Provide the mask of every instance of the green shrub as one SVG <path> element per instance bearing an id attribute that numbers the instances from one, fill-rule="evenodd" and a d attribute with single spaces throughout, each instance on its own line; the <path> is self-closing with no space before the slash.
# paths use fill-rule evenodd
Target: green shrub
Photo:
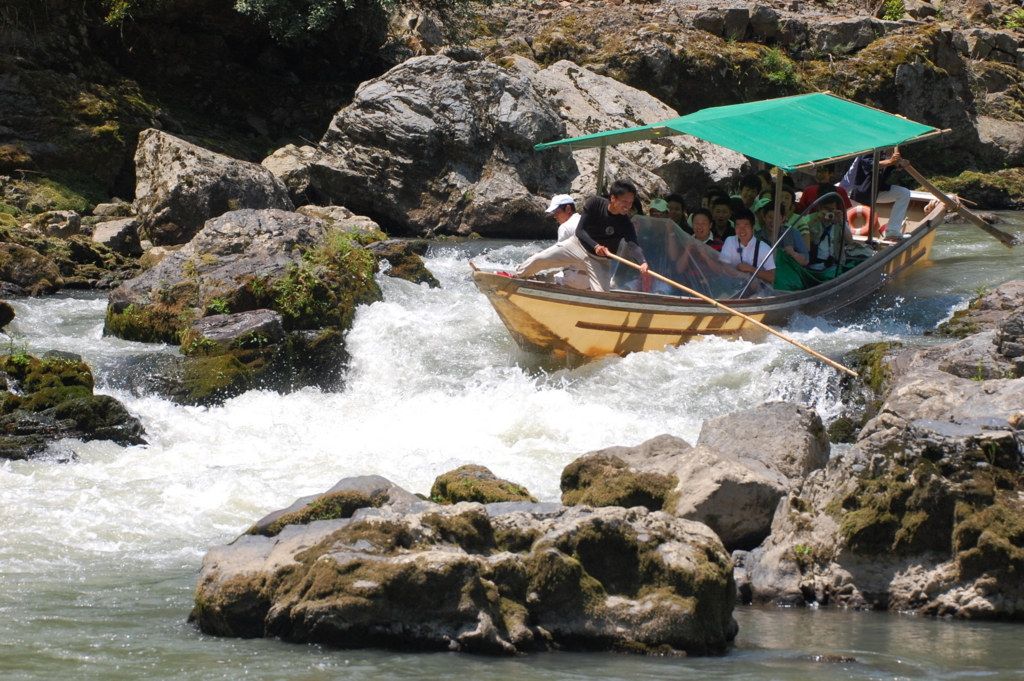
<path id="1" fill-rule="evenodd" d="M 773 84 L 784 87 L 794 87 L 797 83 L 797 78 L 792 61 L 777 47 L 767 51 L 761 58 L 761 65 L 765 78 Z"/>
<path id="2" fill-rule="evenodd" d="M 1003 17 L 1002 23 L 1004 27 L 1009 29 L 1024 28 L 1024 8 L 1016 8 Z"/>
<path id="3" fill-rule="evenodd" d="M 905 16 L 905 6 L 903 0 L 887 0 L 884 4 L 884 10 L 883 19 L 890 21 L 899 21 Z"/>

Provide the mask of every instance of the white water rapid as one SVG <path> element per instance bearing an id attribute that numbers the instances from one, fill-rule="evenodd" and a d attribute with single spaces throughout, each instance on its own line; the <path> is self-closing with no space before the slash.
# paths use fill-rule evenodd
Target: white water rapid
<path id="1" fill-rule="evenodd" d="M 444 678 L 456 672 L 474 678 L 673 678 L 685 670 L 712 678 L 758 678 L 778 660 L 797 660 L 802 653 L 849 649 L 842 641 L 820 638 L 823 630 L 852 635 L 865 616 L 837 613 L 815 615 L 817 624 L 755 609 L 737 613 L 743 630 L 736 653 L 716 660 L 678 662 L 615 656 L 547 656 L 500 662 L 448 655 L 401 655 L 370 651 L 333 651 L 268 641 L 225 640 L 200 635 L 185 623 L 201 558 L 210 547 L 231 540 L 264 514 L 352 475 L 381 474 L 412 491 L 427 492 L 436 475 L 466 463 L 482 464 L 546 500 L 557 500 L 560 470 L 576 456 L 599 447 L 635 444 L 666 431 L 694 443 L 703 420 L 773 398 L 804 402 L 829 419 L 839 414 L 837 375 L 777 338 L 760 344 L 709 339 L 672 350 L 606 359 L 568 370 L 519 350 L 469 278 L 468 258 L 505 268 L 537 249 L 537 244 L 475 243 L 433 246 L 427 265 L 443 284 L 439 290 L 379 276 L 386 300 L 360 310 L 347 340 L 352 357 L 343 389 L 335 393 L 309 389 L 286 395 L 254 390 L 215 408 L 180 407 L 157 397 L 133 395 L 105 382 L 105 372 L 127 357 L 175 350 L 102 337 L 105 296 L 81 293 L 12 302 L 17 314 L 8 343 L 39 354 L 52 348 L 79 353 L 93 366 L 101 392 L 112 394 L 142 419 L 150 445 L 124 448 L 105 442 L 62 441 L 50 459 L 0 464 L 0 679 L 87 678 L 122 679 L 152 678 L 203 679 Z M 873 340 L 928 341 L 919 335 L 961 305 L 976 285 L 994 285 L 1021 275 L 1019 256 L 968 227 L 951 227 L 940 236 L 933 267 L 868 303 L 830 319 L 796 319 L 787 332 L 832 358 Z M 862 671 L 788 663 L 776 669 L 776 678 L 916 678 L 957 672 L 959 664 L 942 657 L 942 643 L 902 668 L 901 652 L 864 640 L 858 657 L 868 661 Z M 803 631 L 806 641 L 760 631 L 762 626 Z M 961 625 L 961 635 L 999 630 Z M 929 621 L 927 632 L 951 625 Z"/>

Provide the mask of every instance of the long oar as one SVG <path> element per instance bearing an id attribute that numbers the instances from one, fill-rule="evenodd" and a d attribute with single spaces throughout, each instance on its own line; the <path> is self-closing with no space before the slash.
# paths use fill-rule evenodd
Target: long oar
<path id="1" fill-rule="evenodd" d="M 996 228 L 977 215 L 960 205 L 950 197 L 944 193 L 927 180 L 922 174 L 906 161 L 902 167 L 929 192 L 942 202 L 949 210 L 953 211 L 998 240 L 1006 246 L 1011 248 L 1019 243 L 1016 237 Z"/>
<path id="2" fill-rule="evenodd" d="M 739 317 L 792 344 L 826 363 L 831 366 L 854 377 L 858 377 L 858 373 L 820 354 L 795 340 L 788 337 L 755 319 L 723 304 L 710 297 L 693 290 L 655 272 L 648 271 L 651 276 L 677 288 L 714 306 L 728 313 Z M 609 252 L 608 257 L 636 269 L 640 269 L 639 265 Z"/>

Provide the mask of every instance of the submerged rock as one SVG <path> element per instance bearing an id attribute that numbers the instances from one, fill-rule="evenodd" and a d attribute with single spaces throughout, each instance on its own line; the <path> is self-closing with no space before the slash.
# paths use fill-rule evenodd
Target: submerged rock
<path id="1" fill-rule="evenodd" d="M 180 244 L 189 242 L 209 219 L 240 209 L 294 209 L 285 187 L 271 172 L 259 165 L 238 160 L 210 151 L 158 130 L 150 129 L 141 132 L 135 159 L 137 180 L 134 208 L 142 234 L 156 245 Z"/>
<path id="2" fill-rule="evenodd" d="M 337 506 L 338 518 L 311 521 L 300 513 L 316 502 L 300 502 L 274 519 L 278 523 L 289 516 L 304 524 L 285 524 L 275 536 L 244 535 L 228 546 L 214 548 L 205 556 L 191 619 L 207 634 L 244 637 L 273 636 L 296 642 L 320 643 L 343 648 L 371 647 L 504 654 L 555 649 L 720 653 L 734 637 L 732 565 L 716 536 L 700 524 L 637 508 L 573 508 L 525 502 L 484 505 L 464 502 L 449 506 L 409 500 L 405 490 L 360 478 L 342 481 L 319 500 L 348 499 Z"/>
<path id="3" fill-rule="evenodd" d="M 389 276 L 410 281 L 417 284 L 424 283 L 433 288 L 439 288 L 440 284 L 434 275 L 426 268 L 420 255 L 426 252 L 427 242 L 420 240 L 415 241 L 397 240 L 385 240 L 368 245 L 369 250 L 380 259 L 387 261 L 389 267 L 384 272 Z"/>
<path id="4" fill-rule="evenodd" d="M 110 440 L 122 446 L 145 444 L 145 431 L 137 418 L 128 413 L 122 404 L 113 397 L 93 394 L 93 375 L 80 358 L 49 355 L 42 359 L 21 353 L 0 356 L 0 371 L 4 384 L 0 409 L 0 459 L 26 459 L 44 454 L 52 443 L 63 438 L 78 438 L 84 440 Z"/>

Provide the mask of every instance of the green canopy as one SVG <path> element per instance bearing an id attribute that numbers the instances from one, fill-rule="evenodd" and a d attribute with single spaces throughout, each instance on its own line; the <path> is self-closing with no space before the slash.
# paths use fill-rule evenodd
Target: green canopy
<path id="1" fill-rule="evenodd" d="M 621 143 L 687 134 L 729 149 L 788 171 L 826 161 L 838 160 L 940 134 L 940 130 L 826 93 L 815 93 L 707 109 L 656 124 L 599 133 L 537 145 L 536 151 L 564 145 L 572 150 L 604 147 Z"/>

